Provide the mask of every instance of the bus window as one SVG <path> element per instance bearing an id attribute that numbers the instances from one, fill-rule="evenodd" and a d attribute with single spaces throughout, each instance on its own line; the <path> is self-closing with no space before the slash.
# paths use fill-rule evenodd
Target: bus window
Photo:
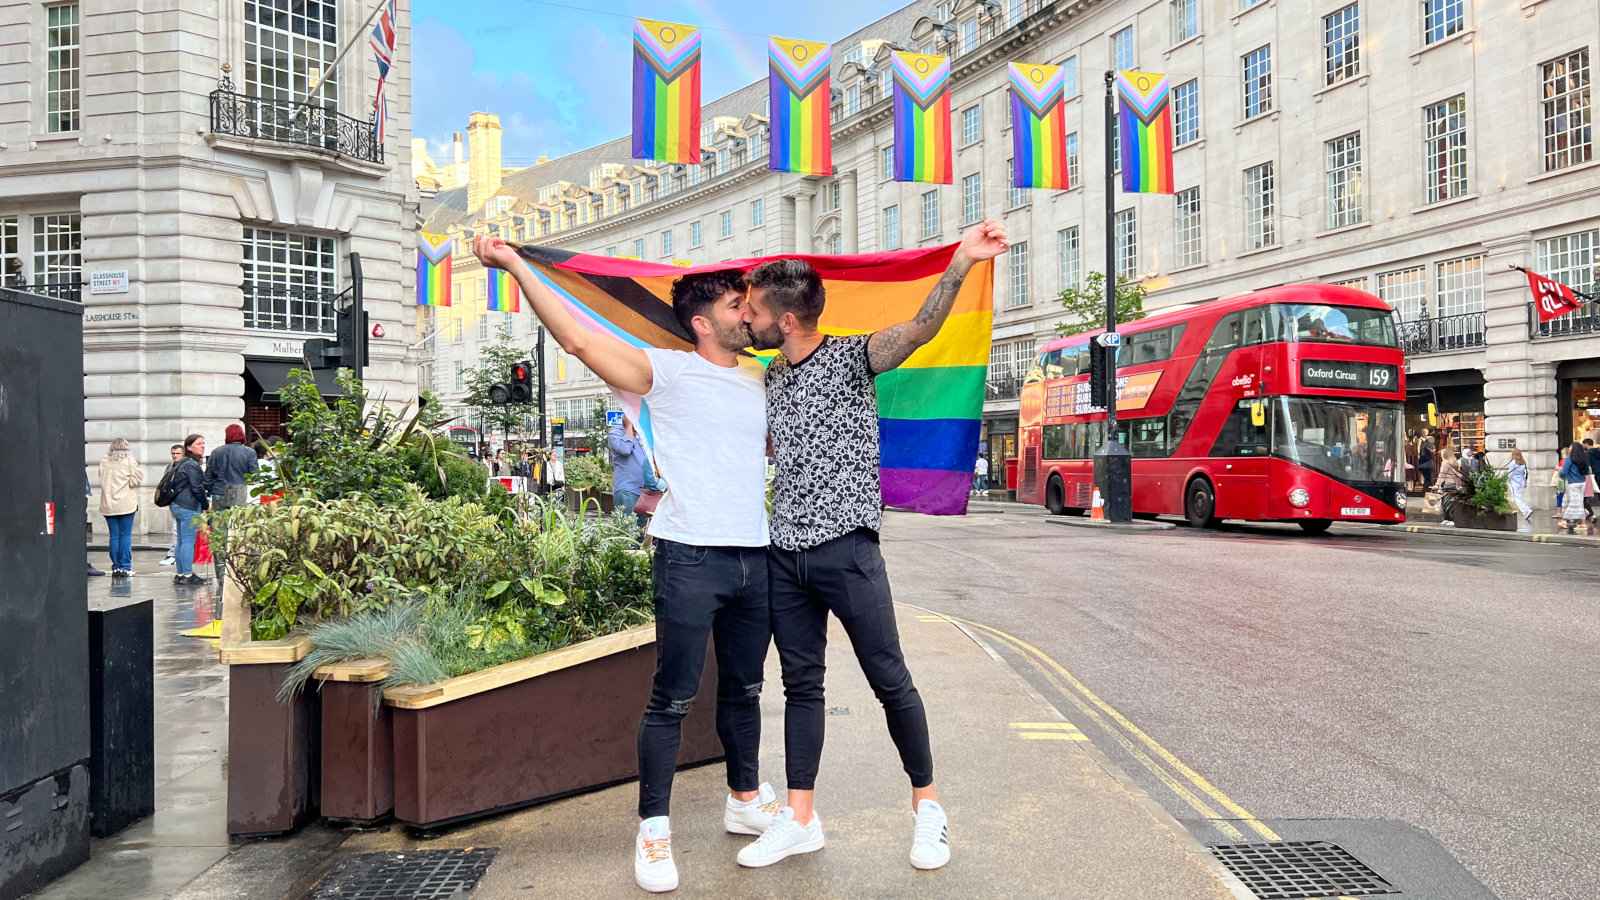
<path id="1" fill-rule="evenodd" d="M 1131 428 L 1130 449 L 1134 457 L 1162 457 L 1166 455 L 1166 419 L 1161 417 L 1136 419 L 1130 422 Z"/>
<path id="2" fill-rule="evenodd" d="M 1241 312 L 1234 312 L 1221 318 L 1206 345 L 1206 352 L 1211 353 L 1224 353 L 1240 346 L 1243 342 L 1243 324 Z"/>
<path id="3" fill-rule="evenodd" d="M 1241 401 L 1234 409 L 1224 423 L 1210 452 L 1212 457 L 1253 456 L 1264 456 L 1269 454 L 1271 448 L 1270 431 L 1265 422 L 1260 426 L 1254 425 L 1252 413 L 1253 401 Z"/>
<path id="4" fill-rule="evenodd" d="M 1074 348 L 1076 366 L 1075 370 L 1075 374 L 1089 374 L 1091 367 L 1091 355 L 1087 347 L 1082 348 Z"/>
<path id="5" fill-rule="evenodd" d="M 1262 308 L 1257 308 L 1244 311 L 1245 321 L 1245 343 L 1250 344 L 1256 344 L 1263 343 L 1266 339 L 1265 335 L 1264 322 L 1266 315 L 1266 310 Z"/>
<path id="6" fill-rule="evenodd" d="M 1057 459 L 1070 458 L 1066 444 L 1066 433 L 1069 425 L 1045 425 L 1042 430 L 1042 452 L 1043 458 L 1052 460 Z"/>
<path id="7" fill-rule="evenodd" d="M 1066 350 L 1058 348 L 1045 354 L 1043 358 L 1043 377 L 1047 379 L 1062 378 L 1062 357 Z"/>
<path id="8" fill-rule="evenodd" d="M 1195 415 L 1198 405 L 1198 401 L 1177 401 L 1167 417 L 1167 446 L 1169 455 L 1175 453 Z"/>

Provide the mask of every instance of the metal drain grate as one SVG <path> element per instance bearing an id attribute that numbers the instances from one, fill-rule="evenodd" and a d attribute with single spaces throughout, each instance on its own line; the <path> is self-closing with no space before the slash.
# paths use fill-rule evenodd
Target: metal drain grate
<path id="1" fill-rule="evenodd" d="M 1293 900 L 1297 898 L 1314 898 L 1397 894 L 1401 892 L 1338 845 L 1323 841 L 1284 841 L 1280 842 L 1211 845 L 1212 853 L 1261 900 Z"/>
<path id="2" fill-rule="evenodd" d="M 367 853 L 347 858 L 320 880 L 308 896 L 308 900 L 438 900 L 464 896 L 475 887 L 493 860 L 496 852 L 492 847 L 463 850 L 434 850 Z"/>

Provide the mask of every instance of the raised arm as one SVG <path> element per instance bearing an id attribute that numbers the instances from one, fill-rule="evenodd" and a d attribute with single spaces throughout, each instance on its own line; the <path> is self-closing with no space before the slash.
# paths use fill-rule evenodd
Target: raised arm
<path id="1" fill-rule="evenodd" d="M 919 348 L 935 337 L 951 311 L 967 274 L 975 263 L 993 258 L 1008 248 L 1004 226 L 996 220 L 986 220 L 966 231 L 946 271 L 934 287 L 913 319 L 877 331 L 868 340 L 868 358 L 874 373 L 881 373 L 900 366 Z"/>
<path id="2" fill-rule="evenodd" d="M 537 316 L 564 351 L 576 357 L 608 384 L 617 389 L 643 395 L 652 387 L 652 369 L 645 351 L 608 334 L 589 331 L 574 318 L 559 298 L 536 277 L 516 249 L 500 239 L 481 235 L 473 240 L 473 253 L 486 268 L 501 268 L 512 274 Z"/>

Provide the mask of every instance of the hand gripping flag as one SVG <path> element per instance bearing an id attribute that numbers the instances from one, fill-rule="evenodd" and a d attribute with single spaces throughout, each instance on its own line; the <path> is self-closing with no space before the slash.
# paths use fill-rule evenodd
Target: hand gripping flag
<path id="1" fill-rule="evenodd" d="M 1530 270 L 1523 269 L 1528 279 L 1538 317 L 1541 323 L 1550 321 L 1581 309 L 1581 302 L 1573 288 Z"/>
<path id="2" fill-rule="evenodd" d="M 952 183 L 952 160 L 949 83 L 950 70 L 949 57 L 894 51 L 892 55 L 894 136 L 892 167 L 895 180 L 948 184 Z"/>
<path id="3" fill-rule="evenodd" d="M 948 320 L 933 341 L 919 349 L 901 366 L 876 379 L 880 441 L 880 483 L 884 505 L 932 514 L 964 514 L 977 453 L 991 333 L 993 262 L 978 262 L 964 282 Z M 745 259 L 680 268 L 664 264 L 577 253 L 545 246 L 522 246 L 521 253 L 537 278 L 554 292 L 585 328 L 612 335 L 634 346 L 692 350 L 692 343 L 674 319 L 670 304 L 670 283 L 683 275 L 733 268 L 748 270 L 775 257 Z M 824 333 L 838 335 L 868 333 L 912 318 L 944 273 L 957 247 L 949 246 L 864 255 L 789 255 L 811 263 L 823 280 L 827 300 L 820 326 Z M 653 432 L 648 405 L 638 395 L 616 392 L 624 413 L 632 420 L 653 460 Z M 747 355 L 745 364 L 765 364 L 773 353 Z"/>
<path id="4" fill-rule="evenodd" d="M 1024 63 L 1009 63 L 1013 143 L 1013 187 L 1069 190 L 1067 163 L 1064 100 L 1064 79 L 1062 67 Z"/>
<path id="5" fill-rule="evenodd" d="M 769 41 L 769 117 L 770 137 L 769 166 L 770 170 L 822 176 L 832 175 L 831 146 L 830 72 L 831 52 L 829 44 L 773 37 Z"/>
<path id="6" fill-rule="evenodd" d="M 632 154 L 634 158 L 663 162 L 697 165 L 701 163 L 700 49 L 701 39 L 699 29 L 686 25 L 637 18 L 633 33 L 634 60 Z"/>

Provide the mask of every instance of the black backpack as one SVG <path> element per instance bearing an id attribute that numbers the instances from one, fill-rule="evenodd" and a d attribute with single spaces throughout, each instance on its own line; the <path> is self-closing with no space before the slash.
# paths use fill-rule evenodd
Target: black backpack
<path id="1" fill-rule="evenodd" d="M 155 494 L 155 503 L 157 507 L 167 508 L 177 499 L 177 491 L 174 483 L 178 465 L 171 465 L 166 471 L 158 483 Z"/>

